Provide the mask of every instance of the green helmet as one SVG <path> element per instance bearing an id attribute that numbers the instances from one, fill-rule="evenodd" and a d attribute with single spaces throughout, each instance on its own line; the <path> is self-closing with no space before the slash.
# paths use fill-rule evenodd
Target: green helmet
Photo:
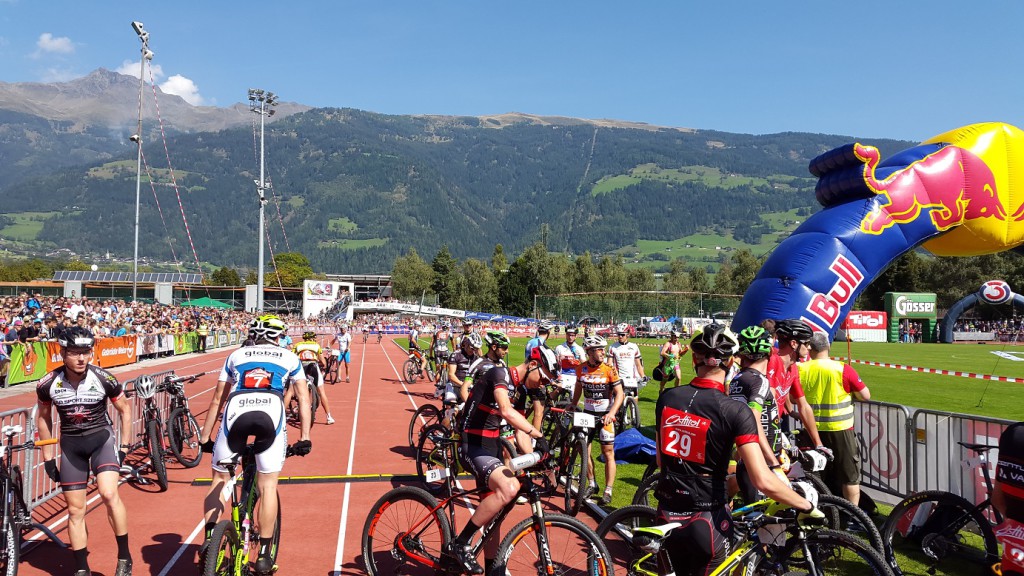
<path id="1" fill-rule="evenodd" d="M 507 347 L 510 345 L 510 341 L 507 335 L 500 331 L 490 330 L 485 333 L 484 340 L 489 348 L 500 347 Z"/>
<path id="2" fill-rule="evenodd" d="M 771 336 L 763 327 L 754 325 L 745 328 L 738 334 L 739 352 L 743 356 L 766 355 L 770 354 L 773 346 Z"/>

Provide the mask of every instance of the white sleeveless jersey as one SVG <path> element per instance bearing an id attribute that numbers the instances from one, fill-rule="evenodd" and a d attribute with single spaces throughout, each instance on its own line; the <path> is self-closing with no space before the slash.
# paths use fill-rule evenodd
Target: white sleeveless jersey
<path id="1" fill-rule="evenodd" d="M 639 348 L 635 343 L 629 342 L 623 344 L 619 342 L 615 342 L 610 347 L 608 353 L 613 360 L 614 365 L 619 373 L 620 377 L 632 379 L 640 376 L 636 372 L 636 358 L 639 358 L 641 354 Z"/>

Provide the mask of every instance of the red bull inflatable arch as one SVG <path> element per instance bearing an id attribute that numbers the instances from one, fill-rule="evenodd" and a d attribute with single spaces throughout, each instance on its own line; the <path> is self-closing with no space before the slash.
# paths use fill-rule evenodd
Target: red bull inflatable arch
<path id="1" fill-rule="evenodd" d="M 947 312 L 940 324 L 939 335 L 940 342 L 947 343 L 954 342 L 954 329 L 957 321 L 963 312 L 979 304 L 985 303 L 996 305 L 1010 303 L 1015 309 L 1024 309 L 1024 296 L 1014 293 L 1008 284 L 1001 280 L 991 280 L 984 283 L 979 290 L 966 296 L 951 307 Z"/>
<path id="2" fill-rule="evenodd" d="M 748 288 L 733 321 L 733 329 L 740 329 L 768 318 L 801 318 L 832 337 L 860 294 L 895 258 L 920 245 L 938 256 L 969 256 L 1000 252 L 1024 244 L 1024 131 L 1004 123 L 979 123 L 952 130 L 883 160 L 876 148 L 854 143 L 830 151 L 812 160 L 808 170 L 817 177 L 816 198 L 825 208 L 808 219 L 774 250 Z"/>

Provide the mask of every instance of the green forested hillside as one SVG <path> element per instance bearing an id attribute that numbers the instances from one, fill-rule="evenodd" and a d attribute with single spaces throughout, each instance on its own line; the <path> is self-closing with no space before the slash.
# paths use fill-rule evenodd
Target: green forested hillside
<path id="1" fill-rule="evenodd" d="M 848 137 L 790 133 L 763 136 L 669 129 L 599 128 L 588 122 L 541 123 L 527 121 L 496 128 L 476 117 L 389 116 L 348 109 L 318 109 L 284 118 L 267 127 L 267 173 L 278 196 L 290 250 L 307 253 L 316 270 L 353 273 L 389 271 L 395 258 L 412 246 L 429 255 L 446 243 L 456 258 L 488 258 L 498 242 L 514 254 L 546 235 L 548 247 L 574 252 L 607 252 L 647 241 L 669 241 L 708 231 L 732 233 L 737 224 L 744 241 L 757 244 L 760 233 L 776 229 L 761 216 L 814 207 L 813 184 L 806 167 L 812 156 L 852 140 Z M 246 266 L 255 264 L 257 208 L 254 180 L 260 176 L 253 134 L 248 128 L 175 136 L 168 142 L 176 181 L 200 259 L 220 264 Z M 2 213 L 56 212 L 44 220 L 35 240 L 82 252 L 131 254 L 135 192 L 134 151 L 108 161 L 62 168 L 3 186 Z M 179 259 L 192 259 L 162 144 L 152 138 L 144 149 L 148 164 L 164 170 L 154 173 L 163 222 L 147 178 L 142 186 L 141 251 L 150 258 L 171 259 L 168 237 Z M 287 250 L 273 201 L 266 212 L 274 250 Z M 863 140 L 891 154 L 911 143 Z"/>

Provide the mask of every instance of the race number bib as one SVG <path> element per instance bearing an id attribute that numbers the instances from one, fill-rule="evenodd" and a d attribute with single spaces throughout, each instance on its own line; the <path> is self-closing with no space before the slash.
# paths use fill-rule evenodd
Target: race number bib
<path id="1" fill-rule="evenodd" d="M 622 383 L 625 388 L 638 388 L 638 381 L 636 377 L 628 376 L 621 376 Z"/>
<path id="2" fill-rule="evenodd" d="M 577 379 L 575 372 L 567 373 L 563 372 L 560 376 L 559 380 L 556 382 L 557 386 L 570 392 L 574 391 Z"/>
<path id="3" fill-rule="evenodd" d="M 584 406 L 585 410 L 593 412 L 605 412 L 609 411 L 611 403 L 610 399 L 594 399 L 584 398 Z"/>
<path id="4" fill-rule="evenodd" d="M 310 350 L 302 350 L 299 354 L 299 358 L 303 361 L 313 361 L 317 360 L 317 354 Z"/>
<path id="5" fill-rule="evenodd" d="M 271 388 L 272 382 L 272 374 L 268 371 L 262 368 L 254 368 L 245 372 L 242 379 L 243 384 L 243 388 L 250 389 L 256 389 Z"/>
<path id="6" fill-rule="evenodd" d="M 660 439 L 661 452 L 667 456 L 698 464 L 704 464 L 706 456 L 707 433 L 711 423 L 708 419 L 672 408 L 666 407 L 662 414 L 661 434 Z"/>

